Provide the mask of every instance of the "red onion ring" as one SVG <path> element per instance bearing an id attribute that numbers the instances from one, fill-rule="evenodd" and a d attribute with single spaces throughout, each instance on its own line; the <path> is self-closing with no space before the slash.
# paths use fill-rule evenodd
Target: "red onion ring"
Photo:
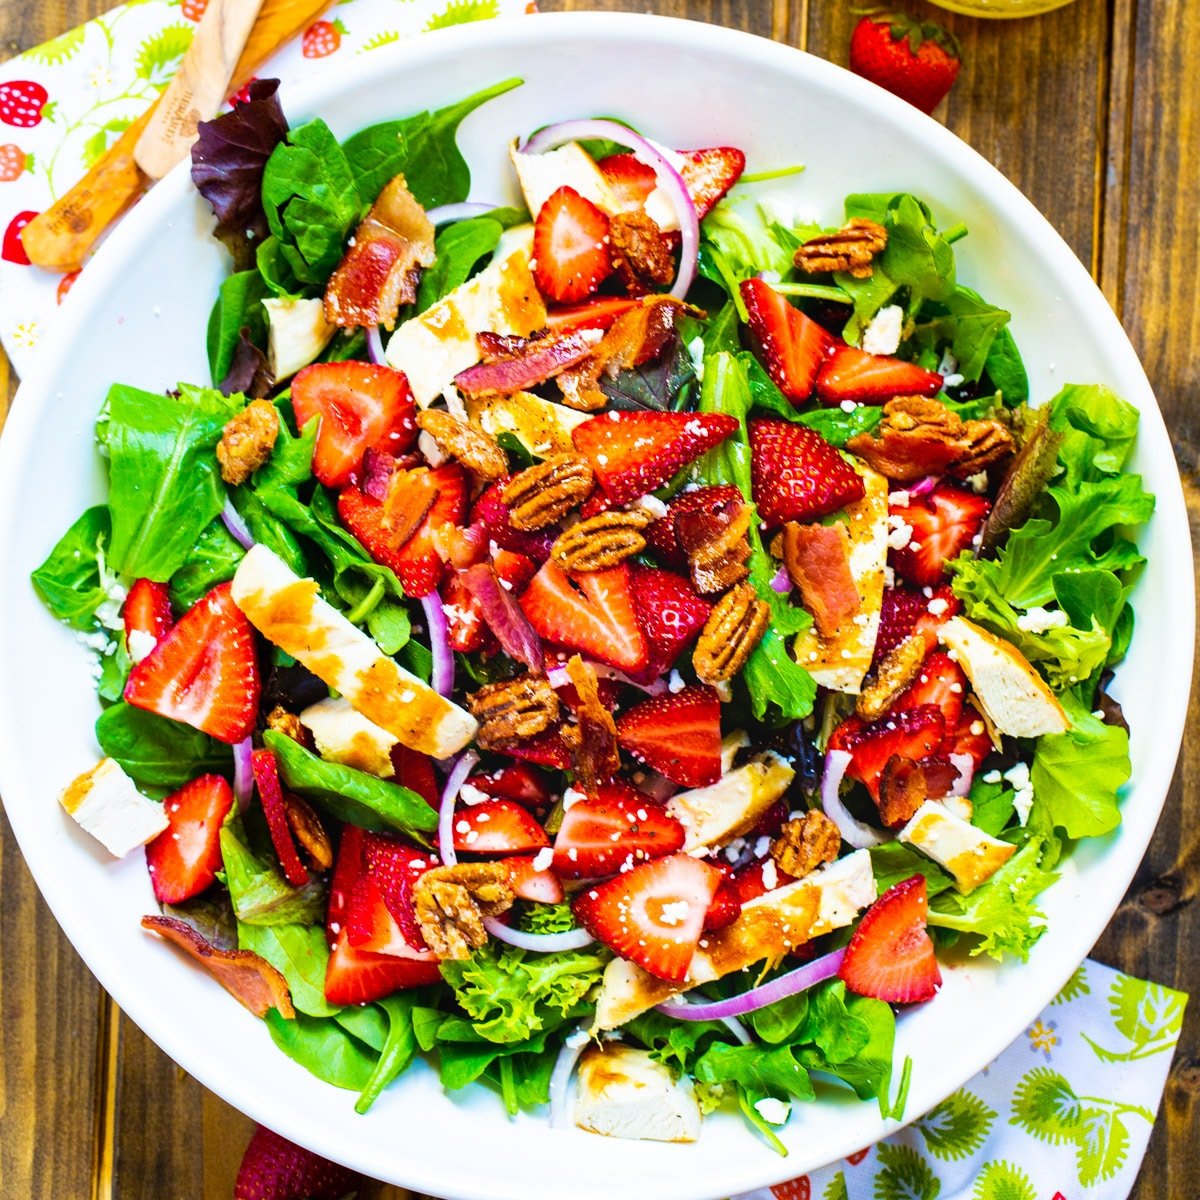
<path id="1" fill-rule="evenodd" d="M 572 1108 L 570 1088 L 570 1080 L 577 1062 L 589 1043 L 585 1026 L 581 1024 L 568 1035 L 556 1059 L 549 1085 L 550 1109 L 550 1126 L 555 1129 L 564 1129 L 568 1127 Z"/>
<path id="2" fill-rule="evenodd" d="M 911 498 L 923 498 L 932 492 L 940 480 L 940 476 L 930 475 L 919 480 L 906 489 Z"/>
<path id="3" fill-rule="evenodd" d="M 380 365 L 386 365 L 385 352 L 379 325 L 369 325 L 364 327 L 366 338 L 368 356 L 373 364 Z"/>
<path id="4" fill-rule="evenodd" d="M 469 201 L 439 206 L 427 211 L 426 215 L 434 226 L 442 225 L 477 216 L 484 215 L 495 210 L 500 205 Z"/>
<path id="5" fill-rule="evenodd" d="M 584 928 L 580 928 L 558 933 L 546 934 L 536 934 L 515 930 L 493 917 L 485 917 L 483 923 L 489 934 L 501 941 L 522 949 L 540 953 L 549 953 L 559 951 L 580 949 L 593 943 L 595 939 Z"/>
<path id="6" fill-rule="evenodd" d="M 821 799 L 824 812 L 838 827 L 844 840 L 856 849 L 861 849 L 879 845 L 888 840 L 883 833 L 856 819 L 847 809 L 840 798 L 839 787 L 852 758 L 849 752 L 840 750 L 831 750 L 826 755 L 821 786 Z"/>
<path id="7" fill-rule="evenodd" d="M 806 990 L 835 976 L 839 970 L 846 950 L 842 948 L 825 955 L 767 983 L 734 997 L 718 1001 L 691 1002 L 679 996 L 656 1006 L 657 1011 L 674 1018 L 691 1021 L 720 1020 L 735 1018 L 760 1009 Z"/>
<path id="8" fill-rule="evenodd" d="M 447 621 L 439 593 L 436 589 L 421 598 L 421 603 L 428 627 L 433 662 L 432 667 L 431 685 L 440 696 L 449 697 L 453 690 L 455 667 L 453 653 L 449 644 Z"/>
<path id="9" fill-rule="evenodd" d="M 666 679 L 659 678 L 649 683 L 638 682 L 616 668 L 589 660 L 584 660 L 586 665 L 592 668 L 598 678 L 608 678 L 635 688 L 652 697 L 661 695 L 669 689 Z M 553 689 L 557 689 L 572 685 L 572 681 L 565 667 L 556 667 L 547 672 L 547 679 Z"/>
<path id="10" fill-rule="evenodd" d="M 252 764 L 253 743 L 251 737 L 247 738 L 233 746 L 234 771 L 233 786 L 234 795 L 240 812 L 244 813 L 253 795 L 254 780 Z"/>
<path id="11" fill-rule="evenodd" d="M 975 760 L 970 754 L 949 754 L 950 763 L 958 770 L 958 775 L 946 796 L 956 798 L 962 798 L 968 796 L 970 792 L 975 771 Z"/>
<path id="12" fill-rule="evenodd" d="M 442 863 L 447 866 L 455 866 L 458 862 L 453 840 L 453 825 L 456 803 L 461 787 L 479 761 L 478 755 L 473 751 L 468 751 L 459 757 L 451 768 L 442 793 L 439 808 L 438 835 L 438 850 Z"/>
<path id="13" fill-rule="evenodd" d="M 242 547 L 247 550 L 251 549 L 256 543 L 248 527 L 234 506 L 231 499 L 227 496 L 223 507 L 220 516 L 227 530 Z"/>
<path id="14" fill-rule="evenodd" d="M 594 118 L 570 120 L 548 126 L 529 137 L 519 148 L 520 153 L 537 154 L 557 148 L 567 142 L 594 139 L 606 139 L 627 147 L 644 163 L 652 167 L 678 218 L 681 238 L 681 253 L 679 271 L 669 294 L 683 300 L 695 277 L 699 239 L 699 222 L 694 202 L 682 176 L 666 157 L 645 138 L 615 121 Z"/>

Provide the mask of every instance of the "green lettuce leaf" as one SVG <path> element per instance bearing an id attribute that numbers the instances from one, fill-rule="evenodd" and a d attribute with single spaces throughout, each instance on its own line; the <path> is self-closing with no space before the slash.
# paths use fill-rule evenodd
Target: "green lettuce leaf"
<path id="1" fill-rule="evenodd" d="M 337 1087 L 361 1093 L 369 1084 L 378 1059 L 376 1052 L 345 1031 L 334 1018 L 309 1016 L 299 1011 L 293 1020 L 284 1019 L 275 1009 L 269 1009 L 265 1018 L 271 1038 L 284 1053 L 322 1081 Z"/>
<path id="2" fill-rule="evenodd" d="M 32 573 L 31 580 L 40 598 L 53 615 L 73 628 L 85 632 L 90 631 L 96 623 L 96 612 L 108 597 L 104 584 L 104 547 L 111 534 L 111 520 L 106 506 L 98 505 L 85 511 L 60 539 L 44 562 Z"/>
<path id="3" fill-rule="evenodd" d="M 252 846 L 246 824 L 257 815 L 251 810 L 245 819 L 232 812 L 220 830 L 222 874 L 240 929 L 250 926 L 289 925 L 310 925 L 324 921 L 327 888 L 322 880 L 315 877 L 300 887 L 291 887 L 277 867 L 274 854 L 264 846 L 261 852 L 255 847 L 269 841 L 265 834 Z"/>
<path id="4" fill-rule="evenodd" d="M 232 752 L 230 747 L 185 724 L 137 708 L 122 701 L 114 704 L 101 713 L 95 724 L 95 735 L 102 752 L 113 759 L 139 784 L 176 789 L 205 773 L 229 773 L 232 768 Z"/>
<path id="5" fill-rule="evenodd" d="M 327 1002 L 323 991 L 329 950 L 323 925 L 283 924 L 261 925 L 238 923 L 238 947 L 256 953 L 277 969 L 287 981 L 294 1007 L 301 1012 L 314 1017 L 333 1016 L 340 1010 Z"/>
<path id="6" fill-rule="evenodd" d="M 209 524 L 201 533 L 196 543 L 182 564 L 171 577 L 170 584 L 171 599 L 176 611 L 184 612 L 215 586 L 232 579 L 245 551 L 219 518 Z"/>

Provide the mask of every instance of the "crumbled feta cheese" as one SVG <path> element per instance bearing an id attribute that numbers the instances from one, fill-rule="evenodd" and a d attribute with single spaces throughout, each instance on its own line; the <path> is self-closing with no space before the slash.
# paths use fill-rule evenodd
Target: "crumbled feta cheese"
<path id="1" fill-rule="evenodd" d="M 908 507 L 911 499 L 909 491 L 905 490 L 897 490 L 889 493 L 888 498 L 889 507 Z"/>
<path id="2" fill-rule="evenodd" d="M 481 804 L 492 799 L 484 791 L 469 783 L 464 783 L 461 787 L 459 793 L 459 798 L 465 805 L 472 806 Z"/>
<path id="3" fill-rule="evenodd" d="M 790 1104 L 772 1097 L 766 1097 L 756 1102 L 753 1107 L 768 1124 L 779 1126 L 786 1123 L 790 1115 Z"/>
<path id="4" fill-rule="evenodd" d="M 532 864 L 532 869 L 536 872 L 542 872 L 548 870 L 552 864 L 553 860 L 553 849 L 550 847 L 543 847 L 534 858 Z"/>
<path id="5" fill-rule="evenodd" d="M 687 686 L 684 679 L 676 669 L 672 669 L 668 681 L 668 691 L 674 695 L 681 691 Z"/>
<path id="6" fill-rule="evenodd" d="M 755 841 L 754 852 L 754 856 L 761 859 L 766 857 L 770 849 L 771 839 L 766 836 L 761 836 Z"/>
<path id="7" fill-rule="evenodd" d="M 1051 611 L 1041 606 L 1036 606 L 1019 615 L 1017 619 L 1018 628 L 1024 631 L 1036 634 L 1043 633 L 1053 628 L 1062 627 L 1068 625 L 1068 615 L 1061 609 Z"/>
<path id="8" fill-rule="evenodd" d="M 858 402 L 851 400 L 842 400 L 839 405 L 840 409 L 845 413 L 850 414 L 857 410 L 858 406 Z"/>
<path id="9" fill-rule="evenodd" d="M 957 373 L 953 373 L 943 376 L 943 388 L 956 388 L 961 386 L 964 382 L 964 376 Z"/>
<path id="10" fill-rule="evenodd" d="M 958 367 L 958 360 L 948 347 L 944 352 L 941 360 L 937 368 L 937 373 L 943 376 L 943 378 L 956 372 Z"/>
<path id="11" fill-rule="evenodd" d="M 894 550 L 901 550 L 910 545 L 912 538 L 913 528 L 898 514 L 889 514 L 887 521 L 889 532 L 887 538 L 887 545 Z"/>
<path id="12" fill-rule="evenodd" d="M 564 792 L 562 798 L 563 811 L 570 809 L 573 805 L 582 800 L 586 799 L 586 792 L 569 786 Z"/>
<path id="13" fill-rule="evenodd" d="M 972 489 L 976 494 L 983 494 L 987 492 L 989 482 L 986 470 L 967 477 L 965 481 Z"/>
<path id="14" fill-rule="evenodd" d="M 903 327 L 903 309 L 898 305 L 889 305 L 879 310 L 863 333 L 861 347 L 867 353 L 877 355 L 894 355 L 899 346 Z"/>
<path id="15" fill-rule="evenodd" d="M 728 862 L 733 863 L 739 859 L 745 850 L 747 844 L 745 837 L 737 837 L 724 847 L 723 854 Z"/>
<path id="16" fill-rule="evenodd" d="M 687 345 L 688 353 L 698 380 L 702 382 L 704 374 L 704 359 L 705 349 L 703 339 L 698 336 Z"/>
<path id="17" fill-rule="evenodd" d="M 135 663 L 141 662 L 155 647 L 157 640 L 154 635 L 145 630 L 135 628 L 129 631 L 127 638 L 127 644 L 130 660 Z"/>
<path id="18" fill-rule="evenodd" d="M 762 881 L 767 890 L 774 890 L 778 885 L 779 881 L 777 867 L 775 861 L 768 857 L 763 864 L 762 873 Z"/>
<path id="19" fill-rule="evenodd" d="M 667 514 L 668 508 L 664 502 L 651 494 L 646 494 L 639 499 L 636 506 L 652 518 L 659 519 Z"/>
<path id="20" fill-rule="evenodd" d="M 886 587 L 891 588 L 895 586 L 895 575 L 894 570 L 890 564 L 884 566 L 884 579 Z"/>
<path id="21" fill-rule="evenodd" d="M 714 689 L 717 693 L 719 700 L 723 703 L 729 703 L 733 700 L 733 695 L 731 683 L 727 680 L 723 680 L 714 685 Z"/>
<path id="22" fill-rule="evenodd" d="M 687 918 L 690 908 L 689 902 L 685 899 L 663 904 L 660 911 L 660 919 L 663 924 L 673 927 L 682 923 Z"/>
<path id="23" fill-rule="evenodd" d="M 936 597 L 929 601 L 927 607 L 927 611 L 932 615 L 939 616 L 945 613 L 949 606 L 948 601 L 942 597 Z"/>

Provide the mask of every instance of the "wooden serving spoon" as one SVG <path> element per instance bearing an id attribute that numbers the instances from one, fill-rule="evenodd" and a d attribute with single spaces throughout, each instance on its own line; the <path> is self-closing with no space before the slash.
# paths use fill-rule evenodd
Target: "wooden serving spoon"
<path id="1" fill-rule="evenodd" d="M 150 179 L 160 179 L 186 156 L 198 136 L 197 128 L 200 121 L 215 118 L 229 90 L 230 80 L 264 0 L 209 0 L 190 45 L 178 70 L 162 95 L 134 150 L 135 162 Z"/>
<path id="2" fill-rule="evenodd" d="M 32 264 L 63 272 L 77 271 L 103 232 L 140 196 L 151 181 L 140 169 L 134 157 L 135 148 L 155 109 L 154 105 L 131 124 L 79 182 L 22 230 L 21 239 Z M 281 45 L 305 29 L 330 4 L 331 0 L 265 0 L 228 84 L 229 93 L 238 90 L 249 81 L 262 63 Z"/>

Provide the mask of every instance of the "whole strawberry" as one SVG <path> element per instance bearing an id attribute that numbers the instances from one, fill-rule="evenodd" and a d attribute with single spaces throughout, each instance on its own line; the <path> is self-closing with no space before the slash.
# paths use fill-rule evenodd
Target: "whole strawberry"
<path id="1" fill-rule="evenodd" d="M 49 94 L 42 85 L 33 81 L 6 81 L 0 84 L 0 121 L 11 126 L 22 128 L 31 128 L 36 126 L 46 117 L 50 116 L 51 108 L 47 103 Z"/>
<path id="2" fill-rule="evenodd" d="M 25 171 L 33 169 L 34 161 L 32 154 L 28 154 L 15 144 L 10 143 L 0 145 L 0 182 L 8 182 L 19 178 Z"/>
<path id="3" fill-rule="evenodd" d="M 25 226 L 39 214 L 35 211 L 27 210 L 16 214 L 6 228 L 0 241 L 0 257 L 5 261 L 24 266 L 30 265 L 30 261 L 25 251 L 20 235 Z"/>
<path id="4" fill-rule="evenodd" d="M 187 19 L 194 22 L 198 22 L 204 14 L 208 4 L 208 0 L 182 0 L 181 7 L 181 14 Z"/>
<path id="5" fill-rule="evenodd" d="M 868 9 L 853 31 L 850 48 L 850 66 L 853 71 L 928 113 L 932 112 L 947 94 L 957 77 L 962 64 L 959 46 L 953 35 L 934 23 L 920 21 L 904 12 L 887 8 Z"/>
<path id="6" fill-rule="evenodd" d="M 308 27 L 303 36 L 302 43 L 302 53 L 304 57 L 313 59 L 326 57 L 337 51 L 340 46 L 342 37 L 347 31 L 339 19 L 334 21 L 318 20 Z"/>
<path id="7" fill-rule="evenodd" d="M 318 1156 L 260 1126 L 252 1137 L 244 1156 L 234 1189 L 234 1200 L 335 1200 L 359 1189 L 365 1181 L 357 1174 Z"/>

